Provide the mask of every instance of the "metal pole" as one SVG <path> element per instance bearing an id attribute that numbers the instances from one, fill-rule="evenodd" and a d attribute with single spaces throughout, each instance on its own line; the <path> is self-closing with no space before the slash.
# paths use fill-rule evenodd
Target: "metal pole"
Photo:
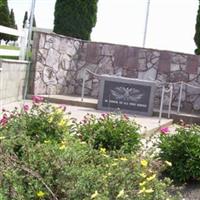
<path id="1" fill-rule="evenodd" d="M 182 96 L 183 88 L 183 82 L 181 81 L 180 89 L 179 98 L 178 104 L 177 113 L 180 113 L 180 109 Z"/>
<path id="2" fill-rule="evenodd" d="M 84 69 L 83 76 L 82 89 L 81 96 L 81 100 L 83 103 L 84 93 L 85 85 L 85 81 L 86 69 Z"/>
<path id="3" fill-rule="evenodd" d="M 170 96 L 168 110 L 168 120 L 170 117 L 171 111 L 171 107 L 173 95 L 173 86 L 171 82 L 170 84 Z"/>
<path id="4" fill-rule="evenodd" d="M 161 121 L 163 108 L 164 97 L 165 91 L 165 86 L 163 86 L 162 89 L 162 93 L 160 106 L 159 117 L 159 124 Z"/>
<path id="5" fill-rule="evenodd" d="M 147 5 L 146 17 L 145 22 L 144 34 L 143 41 L 143 49 L 145 47 L 146 41 L 147 32 L 148 24 L 149 15 L 150 7 L 150 0 L 148 0 Z"/>
<path id="6" fill-rule="evenodd" d="M 30 51 L 31 40 L 32 32 L 33 21 L 35 8 L 36 0 L 32 0 L 31 10 L 30 21 L 29 27 L 28 40 L 27 47 L 26 60 L 29 60 L 29 55 L 28 55 Z"/>

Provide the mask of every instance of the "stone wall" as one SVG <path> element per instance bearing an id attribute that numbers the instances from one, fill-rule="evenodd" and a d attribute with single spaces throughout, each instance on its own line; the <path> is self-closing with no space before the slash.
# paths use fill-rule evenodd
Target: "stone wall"
<path id="1" fill-rule="evenodd" d="M 200 87 L 200 60 L 199 56 L 174 52 L 150 49 L 103 43 L 90 42 L 62 36 L 54 34 L 49 34 L 36 31 L 33 49 L 33 57 L 32 80 L 32 93 L 37 94 L 50 94 L 73 95 L 80 95 L 82 85 L 83 73 L 86 68 L 98 74 L 119 74 L 126 77 L 143 79 L 148 80 L 155 80 L 162 83 L 183 81 L 198 87 Z M 200 112 L 200 89 L 186 86 L 184 88 L 182 99 L 181 110 L 187 111 Z M 99 80 L 90 74 L 87 74 L 85 96 L 97 97 L 98 95 Z M 180 88 L 180 84 L 173 84 L 174 91 L 172 104 L 172 108 L 176 110 Z M 161 91 L 161 87 L 157 88 L 155 103 L 155 107 L 159 106 Z M 165 101 L 166 105 L 169 99 L 169 98 L 166 94 Z"/>
<path id="2" fill-rule="evenodd" d="M 28 62 L 24 61 L 12 60 L 8 60 L 0 59 L 0 100 L 2 104 L 2 105 L 17 101 L 19 101 L 23 99 L 25 83 L 25 79 L 27 70 Z"/>

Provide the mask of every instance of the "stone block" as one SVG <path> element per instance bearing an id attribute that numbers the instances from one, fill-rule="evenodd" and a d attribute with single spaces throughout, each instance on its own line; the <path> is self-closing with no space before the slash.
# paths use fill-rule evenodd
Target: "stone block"
<path id="1" fill-rule="evenodd" d="M 100 86 L 99 90 L 98 109 L 105 110 L 115 110 L 119 109 L 126 112 L 131 112 L 135 114 L 152 115 L 153 110 L 153 106 L 155 91 L 155 82 L 147 81 L 141 81 L 137 79 L 130 79 L 128 78 L 104 75 L 105 76 L 101 76 Z"/>
<path id="2" fill-rule="evenodd" d="M 191 55 L 187 57 L 187 64 L 186 71 L 189 73 L 193 74 L 197 74 L 198 72 L 199 61 L 198 56 L 194 55 Z"/>

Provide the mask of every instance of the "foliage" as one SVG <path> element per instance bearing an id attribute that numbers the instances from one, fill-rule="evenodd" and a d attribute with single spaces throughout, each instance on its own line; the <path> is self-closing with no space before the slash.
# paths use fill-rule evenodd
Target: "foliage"
<path id="1" fill-rule="evenodd" d="M 19 131 L 29 137 L 35 142 L 43 142 L 47 140 L 53 140 L 56 142 L 61 142 L 65 134 L 69 132 L 69 122 L 68 118 L 64 117 L 64 108 L 55 107 L 48 104 L 40 104 L 41 99 L 35 97 L 33 105 L 30 110 L 28 105 L 24 105 L 22 112 L 16 109 L 10 113 L 9 111 L 4 111 L 3 117 L 0 121 L 2 127 L 0 130 L 8 137 L 16 137 L 16 132 L 20 132 Z M 20 147 L 23 144 L 19 144 Z"/>
<path id="2" fill-rule="evenodd" d="M 23 28 L 25 28 L 28 18 L 28 13 L 29 12 L 25 11 L 23 22 Z"/>
<path id="3" fill-rule="evenodd" d="M 20 160 L 13 154 L 8 154 L 8 149 L 12 148 L 13 142 L 11 139 L 3 139 L 1 151 L 4 153 L 0 155 L 1 166 L 1 184 L 0 193 L 4 198 L 4 200 L 10 200 L 27 199 L 31 200 L 42 199 L 77 200 L 88 199 L 109 200 L 115 199 L 138 200 L 154 200 L 179 199 L 170 197 L 168 190 L 171 182 L 167 179 L 160 181 L 155 173 L 152 169 L 150 164 L 145 168 L 141 166 L 138 156 L 130 155 L 125 156 L 118 153 L 118 157 L 114 159 L 106 154 L 91 148 L 86 144 L 82 143 L 69 135 L 67 135 L 62 143 L 55 143 L 51 141 L 43 143 L 39 142 L 35 144 L 31 139 L 21 135 L 20 139 L 24 141 L 24 153 Z"/>
<path id="4" fill-rule="evenodd" d="M 9 17 L 10 19 L 10 27 L 14 29 L 17 29 L 17 26 L 15 22 L 15 18 L 13 9 L 11 9 Z M 13 41 L 17 41 L 18 37 L 16 36 L 10 35 L 10 40 Z"/>
<path id="5" fill-rule="evenodd" d="M 36 27 L 36 23 L 35 14 L 33 17 L 33 27 Z"/>
<path id="6" fill-rule="evenodd" d="M 196 24 L 195 29 L 196 31 L 194 36 L 194 40 L 197 47 L 197 49 L 195 49 L 195 54 L 200 55 L 200 0 L 199 2 L 199 6 L 196 19 Z"/>
<path id="7" fill-rule="evenodd" d="M 175 134 L 169 134 L 171 133 L 163 134 L 160 137 L 160 141 L 159 145 L 160 151 L 159 157 L 164 161 L 166 160 L 173 164 L 172 165 L 172 166 L 167 168 L 165 171 L 169 177 L 170 176 L 173 179 L 178 182 L 187 182 L 193 180 L 200 180 L 200 147 L 199 149 L 200 143 L 200 127 L 196 125 L 195 127 L 195 125 L 191 127 L 182 127 L 177 129 Z"/>
<path id="8" fill-rule="evenodd" d="M 10 27 L 10 23 L 9 12 L 7 0 L 1 0 L 0 9 L 0 25 L 1 25 L 5 26 Z M 8 42 L 9 40 L 9 35 L 1 33 L 0 34 L 0 41 L 3 40 L 4 40 Z"/>
<path id="9" fill-rule="evenodd" d="M 77 38 L 87 40 L 91 39 L 90 38 L 90 34 L 92 30 L 96 23 L 97 4 L 98 0 L 78 0 L 74 1 L 68 0 L 62 1 L 64 0 L 57 0 L 56 3 L 54 17 L 55 15 L 54 26 L 54 32 L 60 34 Z"/>
<path id="10" fill-rule="evenodd" d="M 96 149 L 103 148 L 110 151 L 117 150 L 121 150 L 126 153 L 129 153 L 133 151 L 135 152 L 139 149 L 140 143 L 139 125 L 137 124 L 133 121 L 129 120 L 127 116 L 125 115 L 117 116 L 113 114 L 102 114 L 102 118 L 97 118 L 93 115 L 89 115 L 85 116 L 83 122 L 77 124 L 77 130 L 79 138 L 83 141 L 85 141 L 90 144 Z"/>
<path id="11" fill-rule="evenodd" d="M 22 110 L 16 109 L 11 112 L 3 110 L 4 114 L 0 122 L 1 125 L 0 134 L 0 199 L 7 200 L 37 200 L 41 199 L 46 200 L 87 200 L 91 199 L 98 200 L 118 199 L 133 200 L 168 200 L 179 199 L 170 196 L 168 190 L 171 183 L 169 179 L 159 180 L 158 167 L 150 158 L 145 158 L 139 153 L 135 153 L 125 154 L 119 151 L 113 152 L 113 156 L 110 156 L 106 149 L 101 148 L 97 150 L 93 148 L 85 142 L 74 137 L 73 122 L 65 112 L 65 107 L 57 107 L 42 103 L 43 98 L 39 97 L 34 97 L 33 105 L 30 109 L 28 105 L 23 106 Z"/>

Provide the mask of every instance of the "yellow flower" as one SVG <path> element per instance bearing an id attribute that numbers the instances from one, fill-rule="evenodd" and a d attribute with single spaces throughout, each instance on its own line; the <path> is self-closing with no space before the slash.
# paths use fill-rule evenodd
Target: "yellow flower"
<path id="1" fill-rule="evenodd" d="M 51 116 L 48 118 L 48 121 L 50 124 L 53 120 L 53 116 Z"/>
<path id="2" fill-rule="evenodd" d="M 145 193 L 153 193 L 154 191 L 152 188 L 151 189 L 147 189 L 146 188 Z"/>
<path id="3" fill-rule="evenodd" d="M 110 172 L 106 175 L 111 176 L 112 174 Z"/>
<path id="4" fill-rule="evenodd" d="M 36 193 L 37 197 L 41 198 L 44 197 L 45 193 L 42 191 L 40 191 Z"/>
<path id="5" fill-rule="evenodd" d="M 152 188 L 148 189 L 147 190 L 144 186 L 141 190 L 139 190 L 138 194 L 146 193 L 150 194 L 148 193 L 153 193 L 154 191 Z"/>
<path id="6" fill-rule="evenodd" d="M 1 136 L 0 139 L 1 140 L 5 139 L 5 137 L 3 136 Z"/>
<path id="7" fill-rule="evenodd" d="M 58 124 L 58 126 L 63 127 L 66 123 L 67 122 L 63 119 L 61 119 L 61 120 Z"/>
<path id="8" fill-rule="evenodd" d="M 102 154 L 106 154 L 106 149 L 104 148 L 100 148 L 100 153 Z"/>
<path id="9" fill-rule="evenodd" d="M 121 157 L 120 160 L 122 161 L 126 161 L 129 160 L 125 157 Z"/>
<path id="10" fill-rule="evenodd" d="M 51 141 L 49 140 L 44 140 L 45 145 L 46 144 L 51 143 Z"/>
<path id="11" fill-rule="evenodd" d="M 64 112 L 63 111 L 61 108 L 56 108 L 55 112 L 56 114 L 60 114 Z"/>
<path id="12" fill-rule="evenodd" d="M 105 175 L 104 174 L 103 179 L 107 179 L 108 176 Z"/>
<path id="13" fill-rule="evenodd" d="M 145 192 L 146 188 L 144 187 L 140 190 L 139 190 L 138 194 L 141 194 Z"/>
<path id="14" fill-rule="evenodd" d="M 82 141 L 81 140 L 80 144 L 86 144 L 86 142 Z"/>
<path id="15" fill-rule="evenodd" d="M 62 140 L 61 143 L 62 144 L 66 144 L 68 142 L 66 140 Z"/>
<path id="16" fill-rule="evenodd" d="M 112 166 L 117 166 L 117 163 L 115 162 L 110 165 Z"/>
<path id="17" fill-rule="evenodd" d="M 60 144 L 62 145 L 58 148 L 61 150 L 62 150 L 66 148 L 65 144 Z"/>
<path id="18" fill-rule="evenodd" d="M 138 184 L 141 186 L 144 186 L 146 183 L 146 181 L 144 181 Z"/>
<path id="19" fill-rule="evenodd" d="M 170 167 L 172 166 L 172 163 L 168 161 L 165 161 L 165 164 Z"/>
<path id="20" fill-rule="evenodd" d="M 151 180 L 155 179 L 156 175 L 156 174 L 153 175 L 147 178 L 147 181 L 151 181 Z"/>
<path id="21" fill-rule="evenodd" d="M 140 176 L 144 178 L 147 176 L 145 173 L 140 173 Z"/>
<path id="22" fill-rule="evenodd" d="M 91 195 L 91 199 L 95 199 L 99 194 L 98 191 L 94 191 L 96 192 Z"/>
<path id="23" fill-rule="evenodd" d="M 117 198 L 123 197 L 125 192 L 124 193 L 124 189 L 123 189 L 118 193 Z"/>
<path id="24" fill-rule="evenodd" d="M 142 161 L 141 159 L 141 164 L 143 167 L 147 167 L 148 163 L 147 161 L 143 159 Z"/>

